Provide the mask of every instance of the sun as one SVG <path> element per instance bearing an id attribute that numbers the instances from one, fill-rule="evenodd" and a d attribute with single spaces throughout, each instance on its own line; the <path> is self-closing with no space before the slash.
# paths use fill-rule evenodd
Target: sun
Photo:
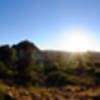
<path id="1" fill-rule="evenodd" d="M 67 48 L 68 51 L 77 52 L 84 52 L 88 51 L 91 47 L 91 43 L 88 37 L 89 36 L 87 36 L 84 34 L 72 34 L 68 39 L 66 44 Z"/>

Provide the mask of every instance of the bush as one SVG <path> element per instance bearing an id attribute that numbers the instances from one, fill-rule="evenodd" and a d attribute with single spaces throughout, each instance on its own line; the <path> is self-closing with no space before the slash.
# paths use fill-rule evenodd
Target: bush
<path id="1" fill-rule="evenodd" d="M 0 78 L 6 78 L 8 76 L 9 70 L 5 64 L 1 61 L 0 62 Z"/>
<path id="2" fill-rule="evenodd" d="M 46 75 L 52 72 L 58 71 L 59 69 L 59 67 L 55 64 L 49 64 L 49 65 L 44 67 L 44 74 Z"/>
<path id="3" fill-rule="evenodd" d="M 67 84 L 68 83 L 68 79 L 66 74 L 62 72 L 58 71 L 55 71 L 48 74 L 47 82 L 48 86 L 63 86 Z"/>

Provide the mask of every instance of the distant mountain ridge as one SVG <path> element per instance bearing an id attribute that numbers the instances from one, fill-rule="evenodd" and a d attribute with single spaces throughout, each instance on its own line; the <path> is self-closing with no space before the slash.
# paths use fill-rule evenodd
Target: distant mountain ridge
<path id="1" fill-rule="evenodd" d="M 23 40 L 25 41 L 22 41 L 17 44 L 12 46 L 11 48 L 15 48 L 17 51 L 17 55 L 19 59 L 23 59 L 30 58 L 30 57 L 34 60 L 42 62 L 58 63 L 59 64 L 62 66 L 67 66 L 69 62 L 75 63 L 75 61 L 77 62 L 79 61 L 84 62 L 88 65 L 93 65 L 100 66 L 100 52 L 92 52 L 94 51 L 90 52 L 92 51 L 82 53 L 80 52 L 76 52 L 72 53 L 74 52 L 60 51 L 46 50 L 42 50 L 39 48 L 33 43 L 27 40 Z M 6 51 L 5 52 L 9 49 L 10 51 L 10 47 L 6 45 L 0 47 L 1 48 L 1 52 L 4 51 L 2 52 Z M 2 53 L 1 54 L 2 56 Z"/>
<path id="2" fill-rule="evenodd" d="M 46 50 L 48 51 L 43 51 L 45 55 L 46 54 L 48 57 L 48 58 L 54 61 L 58 61 L 56 60 L 59 59 L 58 62 L 62 61 L 61 60 L 65 63 L 67 64 L 67 62 L 77 60 L 82 59 L 82 62 L 83 60 L 86 64 L 87 62 L 87 65 L 93 65 L 93 64 L 97 66 L 95 67 L 99 67 L 100 65 L 100 52 L 89 52 L 91 51 L 87 52 L 83 52 L 85 53 L 79 52 L 73 52 L 75 53 L 69 52 L 56 51 L 52 51 Z"/>
<path id="3" fill-rule="evenodd" d="M 21 51 L 22 52 L 23 49 L 28 50 L 26 49 L 31 49 L 33 53 L 33 55 L 32 55 L 34 59 L 40 60 L 44 62 L 48 60 L 48 62 L 50 61 L 60 63 L 62 63 L 62 67 L 63 65 L 66 66 L 71 60 L 71 62 L 75 60 L 79 60 L 77 57 L 84 59 L 84 61 L 88 64 L 86 65 L 93 65 L 91 62 L 92 60 L 92 63 L 97 66 L 100 66 L 100 52 L 91 51 L 83 52 L 84 53 L 80 52 L 74 52 L 60 51 L 46 50 L 42 50 L 39 48 L 33 43 L 27 40 L 25 40 L 21 42 L 16 45 L 18 48 L 19 49 L 20 47 Z M 26 55 L 23 53 L 21 53 L 19 54 L 23 54 Z"/>

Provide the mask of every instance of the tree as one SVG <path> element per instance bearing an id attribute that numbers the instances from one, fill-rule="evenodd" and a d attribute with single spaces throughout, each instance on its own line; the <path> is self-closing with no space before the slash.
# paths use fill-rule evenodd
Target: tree
<path id="1" fill-rule="evenodd" d="M 28 41 L 23 41 L 21 42 L 17 45 L 13 47 L 16 48 L 17 52 L 18 60 L 16 70 L 17 71 L 15 75 L 16 81 L 16 83 L 24 85 L 28 85 L 27 84 L 32 82 L 33 78 L 32 80 L 33 75 L 31 74 L 33 71 L 33 67 L 35 66 L 33 56 L 32 58 L 33 52 L 34 50 L 38 50 L 37 47 L 34 46 L 34 44 Z"/>

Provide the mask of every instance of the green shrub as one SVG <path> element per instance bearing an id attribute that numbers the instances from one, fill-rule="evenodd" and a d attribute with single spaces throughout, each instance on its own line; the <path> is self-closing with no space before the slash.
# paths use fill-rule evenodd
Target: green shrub
<path id="1" fill-rule="evenodd" d="M 59 69 L 59 67 L 55 64 L 49 64 L 49 65 L 44 67 L 44 74 L 46 75 L 52 72 L 60 70 Z"/>
<path id="2" fill-rule="evenodd" d="M 67 84 L 68 82 L 67 75 L 65 73 L 58 71 L 54 71 L 48 74 L 47 83 L 49 86 L 62 86 Z"/>

